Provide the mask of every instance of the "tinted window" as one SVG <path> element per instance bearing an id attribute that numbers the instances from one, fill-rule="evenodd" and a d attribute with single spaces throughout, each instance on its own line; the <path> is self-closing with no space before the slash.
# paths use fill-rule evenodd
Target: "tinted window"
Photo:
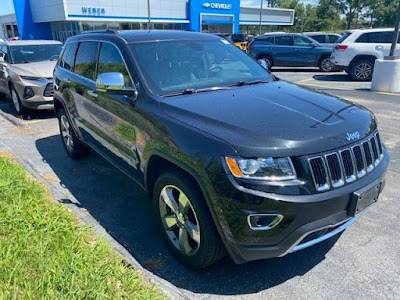
<path id="1" fill-rule="evenodd" d="M 123 59 L 117 48 L 113 45 L 108 43 L 102 43 L 100 51 L 98 69 L 98 74 L 113 72 L 118 72 L 123 74 L 124 76 L 126 86 L 132 86 L 130 78 L 129 73 L 126 67 Z"/>
<path id="2" fill-rule="evenodd" d="M 260 45 L 271 44 L 271 40 L 272 38 L 270 37 L 266 37 L 268 38 L 256 39 L 254 40 L 252 44 L 255 45 Z"/>
<path id="3" fill-rule="evenodd" d="M 356 41 L 356 43 L 368 43 L 369 41 L 369 37 L 367 33 L 365 33 L 361 35 Z"/>
<path id="4" fill-rule="evenodd" d="M 76 55 L 75 66 L 75 73 L 76 73 L 90 79 L 95 80 L 95 74 L 96 64 L 98 49 L 98 42 L 81 42 L 78 51 Z"/>
<path id="5" fill-rule="evenodd" d="M 275 37 L 275 44 L 278 45 L 289 46 L 293 46 L 293 40 L 292 36 L 279 36 Z"/>
<path id="6" fill-rule="evenodd" d="M 328 35 L 328 42 L 334 44 L 332 43 L 336 43 L 338 41 L 339 37 L 340 36 L 334 35 Z"/>
<path id="7" fill-rule="evenodd" d="M 260 80 L 269 82 L 273 80 L 270 74 L 255 61 L 236 47 L 223 40 L 176 40 L 172 41 L 166 41 L 139 43 L 131 43 L 130 47 L 137 61 L 147 83 L 153 92 L 160 95 L 165 95 L 179 93 L 188 89 L 216 88 L 220 87 L 224 87 L 242 82 L 256 81 Z"/>
<path id="8" fill-rule="evenodd" d="M 310 36 L 310 37 L 320 43 L 326 43 L 326 36 L 324 35 L 314 35 Z"/>
<path id="9" fill-rule="evenodd" d="M 41 45 L 14 45 L 10 46 L 10 50 L 13 61 L 16 64 L 33 62 L 53 60 L 55 61 L 58 60 L 60 54 L 62 49 L 62 44 L 43 44 Z"/>
<path id="10" fill-rule="evenodd" d="M 294 45 L 297 46 L 311 46 L 312 41 L 304 37 L 300 36 L 294 36 Z"/>
<path id="11" fill-rule="evenodd" d="M 63 56 L 60 61 L 59 65 L 64 68 L 68 70 L 72 70 L 73 68 L 76 50 L 78 44 L 76 43 L 71 43 L 67 45 L 63 53 Z"/>

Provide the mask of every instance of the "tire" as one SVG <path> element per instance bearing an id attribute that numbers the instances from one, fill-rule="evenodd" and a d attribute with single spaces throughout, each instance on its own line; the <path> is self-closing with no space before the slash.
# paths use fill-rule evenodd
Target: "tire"
<path id="1" fill-rule="evenodd" d="M 185 174 L 178 171 L 168 171 L 160 176 L 155 183 L 153 197 L 153 206 L 157 223 L 160 229 L 164 240 L 167 246 L 177 260 L 188 267 L 194 269 L 203 269 L 208 267 L 220 260 L 225 254 L 225 250 L 208 209 L 203 196 L 196 184 Z"/>
<path id="2" fill-rule="evenodd" d="M 319 67 L 322 72 L 331 72 L 333 71 L 335 67 L 333 66 L 335 65 L 330 62 L 330 56 L 324 56 L 326 57 L 322 57 L 318 65 Z"/>
<path id="3" fill-rule="evenodd" d="M 265 61 L 268 70 L 271 71 L 273 64 L 272 58 L 268 56 L 261 56 L 263 57 L 259 57 L 258 60 L 262 60 Z"/>
<path id="4" fill-rule="evenodd" d="M 69 157 L 76 159 L 82 158 L 87 156 L 90 152 L 90 148 L 78 139 L 71 125 L 70 120 L 66 114 L 65 109 L 60 109 L 58 113 L 59 126 L 61 138 L 65 149 Z"/>
<path id="5" fill-rule="evenodd" d="M 10 90 L 11 94 L 11 96 L 15 110 L 17 113 L 17 114 L 22 116 L 23 117 L 27 116 L 29 113 L 29 109 L 28 109 L 25 107 L 23 105 L 17 92 L 16 91 L 14 86 L 11 86 Z"/>
<path id="6" fill-rule="evenodd" d="M 356 61 L 351 65 L 351 66 L 349 70 L 349 74 L 352 79 L 358 81 L 371 81 L 372 79 L 373 72 L 374 66 L 374 61 L 370 59 L 361 59 Z"/>

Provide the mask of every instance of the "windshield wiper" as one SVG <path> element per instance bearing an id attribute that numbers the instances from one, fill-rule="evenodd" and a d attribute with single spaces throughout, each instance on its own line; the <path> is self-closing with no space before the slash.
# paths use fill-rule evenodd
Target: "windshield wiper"
<path id="1" fill-rule="evenodd" d="M 215 86 L 217 87 L 212 87 L 197 89 L 186 89 L 180 92 L 173 93 L 165 95 L 162 96 L 167 97 L 171 97 L 180 95 L 193 94 L 205 92 L 211 91 L 215 91 L 224 89 L 228 89 L 227 88 L 226 86 Z"/>
<path id="2" fill-rule="evenodd" d="M 228 86 L 239 86 L 252 85 L 266 83 L 270 83 L 270 81 L 264 80 L 256 80 L 252 81 L 240 81 L 234 84 Z"/>

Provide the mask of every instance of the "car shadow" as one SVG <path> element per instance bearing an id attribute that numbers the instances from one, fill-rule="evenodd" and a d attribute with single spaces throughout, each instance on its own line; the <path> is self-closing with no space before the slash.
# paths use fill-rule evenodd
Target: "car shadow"
<path id="1" fill-rule="evenodd" d="M 35 111 L 33 110 L 29 111 L 28 115 L 23 117 L 17 114 L 17 112 L 16 112 L 12 101 L 11 98 L 8 98 L 0 100 L 0 109 L 4 112 L 22 120 L 41 119 L 48 119 L 56 117 L 53 110 L 41 110 Z"/>
<path id="2" fill-rule="evenodd" d="M 346 73 L 340 73 L 338 74 L 329 74 L 317 75 L 313 76 L 313 79 L 320 81 L 340 82 L 359 82 L 355 80 L 354 80 Z"/>
<path id="3" fill-rule="evenodd" d="M 281 284 L 295 277 L 304 275 L 325 259 L 325 255 L 335 243 L 338 237 L 331 239 L 313 247 L 279 258 L 253 262 L 241 265 L 234 264 L 228 256 L 215 265 L 205 270 L 199 271 L 193 271 L 183 266 L 172 257 L 161 240 L 161 235 L 155 225 L 151 200 L 145 191 L 97 154 L 93 153 L 87 158 L 79 160 L 72 160 L 65 154 L 59 135 L 36 140 L 36 146 L 44 161 L 49 165 L 60 180 L 59 185 L 68 189 L 79 202 L 81 207 L 87 210 L 106 230 L 109 234 L 121 244 L 146 268 L 180 288 L 196 293 L 220 295 L 240 295 L 259 292 Z"/>
<path id="4" fill-rule="evenodd" d="M 276 68 L 273 67 L 271 71 L 273 73 L 286 72 L 290 72 L 313 73 L 321 73 L 322 71 L 318 68 L 299 68 L 291 67 L 286 68 L 282 67 Z"/>

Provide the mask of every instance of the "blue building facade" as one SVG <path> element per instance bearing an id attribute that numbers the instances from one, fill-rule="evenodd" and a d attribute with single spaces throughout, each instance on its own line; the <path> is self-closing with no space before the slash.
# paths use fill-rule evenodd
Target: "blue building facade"
<path id="1" fill-rule="evenodd" d="M 22 39 L 55 39 L 64 41 L 71 36 L 87 30 L 110 29 L 124 30 L 131 29 L 147 29 L 148 17 L 147 0 L 115 0 L 111 1 L 97 0 L 13 0 L 20 35 Z M 240 6 L 240 0 L 218 0 L 214 1 L 200 0 L 151 0 L 150 5 L 152 28 L 157 29 L 180 29 L 211 33 L 231 34 L 240 32 L 243 26 L 258 26 L 260 19 L 260 9 Z M 286 9 L 277 9 L 265 8 L 262 13 L 262 25 L 293 25 L 294 11 Z"/>

